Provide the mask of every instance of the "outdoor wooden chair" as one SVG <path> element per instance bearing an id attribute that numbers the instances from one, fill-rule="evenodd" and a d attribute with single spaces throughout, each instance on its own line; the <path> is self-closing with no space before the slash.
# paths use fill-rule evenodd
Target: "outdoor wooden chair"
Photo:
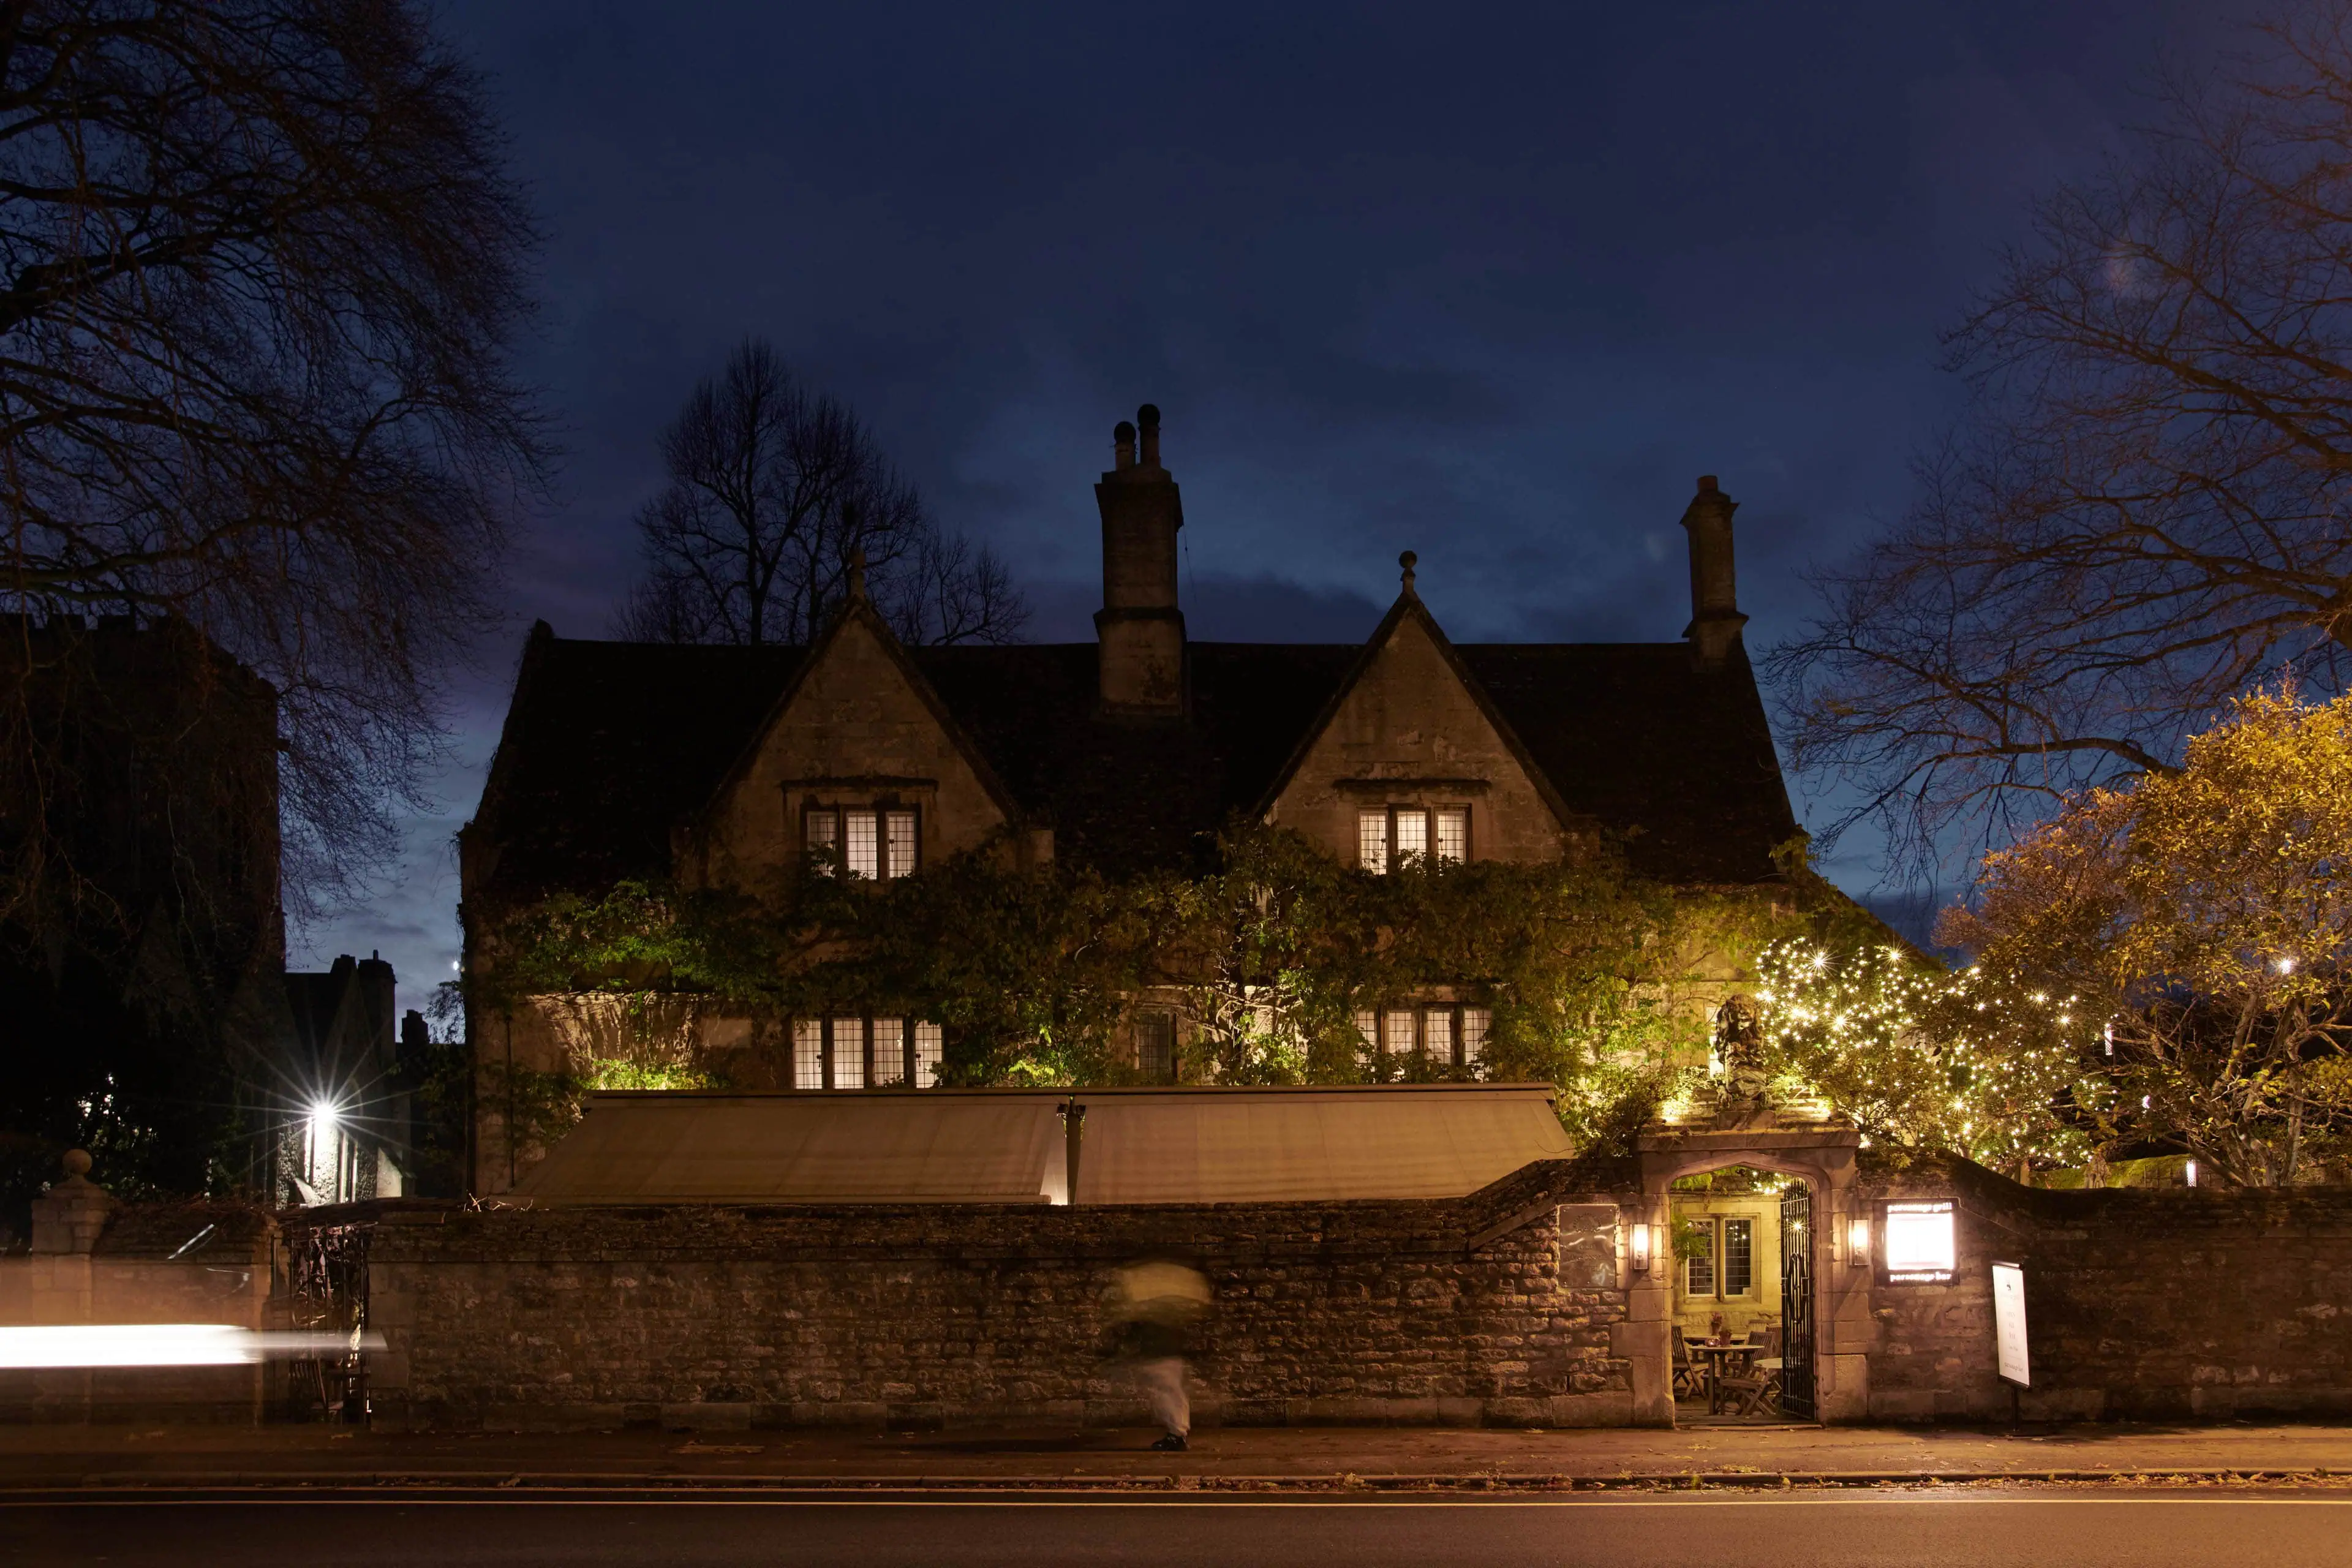
<path id="1" fill-rule="evenodd" d="M 1672 1386 L 1674 1398 L 1697 1397 L 1704 1394 L 1704 1373 L 1695 1363 L 1689 1351 L 1687 1340 L 1677 1325 L 1670 1328 L 1672 1345 Z"/>
<path id="2" fill-rule="evenodd" d="M 1750 1358 L 1748 1364 L 1735 1370 L 1727 1368 L 1716 1380 L 1716 1393 L 1728 1405 L 1728 1413 L 1736 1416 L 1769 1415 L 1772 1413 L 1771 1395 L 1776 1388 L 1777 1379 L 1774 1373 L 1758 1364 L 1759 1358 Z"/>

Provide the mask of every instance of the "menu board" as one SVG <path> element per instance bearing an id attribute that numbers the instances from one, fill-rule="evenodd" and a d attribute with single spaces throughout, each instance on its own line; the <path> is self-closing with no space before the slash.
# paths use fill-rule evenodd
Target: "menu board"
<path id="1" fill-rule="evenodd" d="M 2025 1296 L 2021 1265 L 1993 1261 L 1991 1268 L 1998 1377 L 2021 1388 L 2031 1386 Z"/>

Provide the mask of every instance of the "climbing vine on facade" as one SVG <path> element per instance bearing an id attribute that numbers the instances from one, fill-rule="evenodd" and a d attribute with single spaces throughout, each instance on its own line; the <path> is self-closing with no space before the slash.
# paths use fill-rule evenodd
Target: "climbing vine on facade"
<path id="1" fill-rule="evenodd" d="M 1692 955 L 1727 944 L 1752 954 L 1779 918 L 1762 895 L 1689 895 L 1637 878 L 1608 852 L 1547 865 L 1491 861 L 1417 864 L 1383 877 L 1344 866 L 1296 833 L 1249 824 L 1222 836 L 1202 875 L 1150 874 L 1118 881 L 1070 864 L 1015 869 L 982 849 L 882 884 L 808 874 L 787 906 L 628 881 L 596 898 L 562 894 L 506 924 L 499 950 L 472 982 L 476 1016 L 559 998 L 653 1029 L 686 1005 L 768 1022 L 834 1016 L 918 1016 L 945 1026 L 944 1083 L 968 1085 L 1115 1083 L 1134 1078 L 1119 1029 L 1139 996 L 1178 1004 L 1189 1022 L 1181 1061 L 1187 1080 L 1235 1084 L 1343 1083 L 1470 1076 L 1559 1085 L 1565 1120 L 1588 1139 L 1620 1135 L 1670 1089 L 1673 1072 L 1704 1057 L 1705 1008 L 1692 1004 Z M 1475 1068 L 1368 1050 L 1357 1016 L 1435 994 L 1490 1009 L 1493 1025 Z M 595 1048 L 606 1065 L 634 1058 L 644 1071 L 704 1070 L 693 1062 L 629 1050 L 625 1041 Z"/>

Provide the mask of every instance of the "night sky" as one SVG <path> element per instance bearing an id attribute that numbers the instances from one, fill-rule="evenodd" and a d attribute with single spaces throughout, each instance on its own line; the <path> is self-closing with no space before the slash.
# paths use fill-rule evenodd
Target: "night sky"
<path id="1" fill-rule="evenodd" d="M 1671 640 L 1688 618 L 1680 513 L 1700 472 L 1738 499 L 1740 597 L 1758 651 L 1801 624 L 1807 563 L 1836 557 L 1906 503 L 1906 459 L 1958 405 L 1936 339 L 1989 276 L 2031 193 L 2095 165 L 2160 63 L 2212 60 L 2221 4 L 2043 3 L 1067 7 L 600 4 L 449 5 L 448 32 L 487 75 L 545 232 L 541 317 L 523 358 L 565 448 L 553 497 L 522 525 L 506 595 L 513 616 L 461 684 L 441 810 L 410 824 L 410 853 L 367 906 L 294 939 L 297 965 L 377 949 L 398 966 L 405 1007 L 453 970 L 457 884 L 450 837 L 474 809 L 525 628 L 542 616 L 563 636 L 604 636 L 635 565 L 632 511 L 659 484 L 655 433 L 740 337 L 767 335 L 809 381 L 852 402 L 944 522 L 998 547 L 1031 598 L 1038 640 L 1088 639 L 1100 589 L 1092 480 L 1110 461 L 1109 427 L 1148 399 L 1164 410 L 1166 461 L 1186 490 L 1184 610 L 1195 638 L 1360 640 L 1394 595 L 1398 551 L 1419 552 L 1419 590 L 1456 640 Z M 1858 891 L 1877 879 L 1859 843 L 1830 868 Z"/>

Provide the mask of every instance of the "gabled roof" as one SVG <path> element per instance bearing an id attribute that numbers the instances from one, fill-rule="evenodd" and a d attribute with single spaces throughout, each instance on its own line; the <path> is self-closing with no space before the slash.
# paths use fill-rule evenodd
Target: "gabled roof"
<path id="1" fill-rule="evenodd" d="M 1362 653 L 1360 645 L 1192 643 L 1187 649 L 1191 712 L 1181 722 L 1106 718 L 1096 711 L 1097 646 L 1093 643 L 908 648 L 907 654 L 1031 823 L 1055 828 L 1057 854 L 1116 871 L 1193 861 L 1202 836 L 1257 806 Z M 671 829 L 698 810 L 757 731 L 806 656 L 803 647 L 681 646 L 568 640 L 535 629 L 480 809 L 468 830 L 469 898 L 529 899 L 562 887 L 597 892 L 622 877 L 667 874 Z M 1678 883 L 1745 884 L 1775 879 L 1771 851 L 1797 832 L 1752 672 L 1738 654 L 1715 671 L 1695 669 L 1686 643 L 1454 645 L 1454 653 L 1567 808 L 1622 835 L 1636 870 Z"/>
<path id="2" fill-rule="evenodd" d="M 1368 676 L 1402 626 L 1409 621 L 1421 628 L 1512 758 L 1520 765 L 1562 827 L 1572 826 L 1573 812 L 1517 736 L 1510 721 L 1500 711 L 1410 584 L 1410 574 L 1406 585 L 1305 732 L 1300 735 L 1284 765 L 1262 795 L 1256 808 L 1259 814 L 1270 813 L 1323 734 L 1339 715 L 1357 686 Z"/>
<path id="3" fill-rule="evenodd" d="M 783 719 L 794 699 L 814 673 L 824 668 L 835 647 L 854 629 L 865 630 L 874 640 L 1005 816 L 1010 820 L 1021 816 L 1021 806 L 1004 788 L 985 753 L 976 747 L 953 711 L 942 701 L 933 685 L 866 597 L 862 586 L 793 669 L 782 688 L 703 802 L 709 807 L 751 767 L 772 729 Z"/>

